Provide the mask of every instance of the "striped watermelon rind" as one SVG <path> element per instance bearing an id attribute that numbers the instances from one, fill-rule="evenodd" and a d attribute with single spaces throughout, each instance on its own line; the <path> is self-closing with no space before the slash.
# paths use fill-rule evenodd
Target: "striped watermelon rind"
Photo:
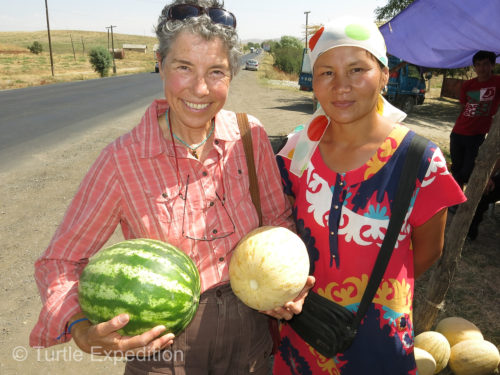
<path id="1" fill-rule="evenodd" d="M 200 277 L 196 266 L 189 256 L 170 244 L 152 239 L 134 239 L 121 242 L 102 250 L 92 257 L 83 271 L 79 281 L 79 303 L 86 317 L 94 324 L 107 321 L 122 313 L 127 313 L 130 317 L 129 323 L 118 332 L 123 335 L 132 336 L 141 334 L 158 325 L 163 325 L 167 328 L 165 333 L 169 332 L 177 334 L 187 326 L 197 311 L 200 295 Z"/>

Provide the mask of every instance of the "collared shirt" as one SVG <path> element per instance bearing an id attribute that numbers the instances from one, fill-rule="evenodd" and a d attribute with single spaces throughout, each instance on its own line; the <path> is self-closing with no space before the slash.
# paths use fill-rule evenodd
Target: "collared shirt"
<path id="1" fill-rule="evenodd" d="M 35 264 L 35 278 L 41 295 L 43 306 L 37 323 L 30 336 L 30 345 L 45 347 L 70 340 L 69 334 L 56 339 L 63 332 L 68 319 L 81 310 L 78 303 L 78 279 L 89 258 L 101 249 L 120 223 L 125 239 L 148 238 L 165 241 L 177 247 L 190 256 L 197 265 L 201 278 L 202 291 L 229 281 L 228 268 L 232 250 L 243 236 L 259 225 L 257 213 L 250 196 L 247 164 L 235 113 L 223 110 L 216 115 L 213 146 L 203 163 L 192 156 L 185 147 L 163 137 L 157 118 L 166 112 L 169 104 L 164 100 L 156 100 L 147 110 L 139 125 L 130 132 L 118 138 L 104 149 L 83 180 L 48 248 Z M 264 225 L 293 227 L 290 205 L 284 195 L 272 148 L 262 125 L 255 117 L 249 116 Z"/>

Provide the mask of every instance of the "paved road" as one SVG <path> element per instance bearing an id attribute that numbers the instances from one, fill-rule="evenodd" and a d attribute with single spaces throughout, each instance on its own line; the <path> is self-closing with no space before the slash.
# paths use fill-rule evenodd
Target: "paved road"
<path id="1" fill-rule="evenodd" d="M 3 160 L 4 153 L 18 148 L 28 142 L 35 142 L 39 139 L 48 137 L 54 142 L 60 141 L 64 136 L 79 130 L 83 131 L 98 123 L 97 119 L 102 120 L 110 118 L 118 111 L 122 111 L 129 107 L 144 106 L 154 98 L 163 96 L 162 91 L 162 84 L 158 74 L 150 73 L 140 74 L 82 81 L 4 91 L 0 91 L 0 160 Z"/>
<path id="2" fill-rule="evenodd" d="M 16 158 L 43 147 L 47 147 L 79 132 L 83 132 L 108 120 L 119 114 L 135 108 L 147 107 L 154 98 L 164 97 L 160 74 L 150 73 L 132 75 L 65 83 L 12 90 L 0 91 L 0 166 Z M 258 58 L 258 53 L 244 55 L 241 60 L 243 65 L 248 58 Z"/>

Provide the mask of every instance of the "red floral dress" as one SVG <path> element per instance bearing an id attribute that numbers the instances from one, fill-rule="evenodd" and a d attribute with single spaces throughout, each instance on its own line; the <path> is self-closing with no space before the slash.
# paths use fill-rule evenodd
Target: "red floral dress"
<path id="1" fill-rule="evenodd" d="M 294 151 L 294 140 L 298 135 L 292 137 L 277 158 L 286 194 L 295 197 L 294 214 L 298 233 L 306 244 L 309 253 L 311 272 L 317 279 L 313 290 L 353 311 L 357 310 L 386 231 L 391 213 L 391 207 L 407 149 L 414 133 L 399 124 L 393 130 L 371 159 L 358 169 L 344 173 L 335 173 L 325 165 L 317 147 L 307 168 L 300 178 L 289 172 L 290 160 Z M 442 209 L 465 201 L 464 195 L 447 170 L 444 157 L 436 145 L 429 141 L 419 169 L 417 185 L 395 248 L 382 282 L 350 348 L 332 359 L 324 357 L 307 344 L 285 322 L 281 329 L 281 344 L 275 358 L 274 375 L 297 374 L 353 374 L 417 374 L 413 351 L 412 305 L 414 286 L 413 253 L 410 240 L 412 228 L 421 225 Z"/>

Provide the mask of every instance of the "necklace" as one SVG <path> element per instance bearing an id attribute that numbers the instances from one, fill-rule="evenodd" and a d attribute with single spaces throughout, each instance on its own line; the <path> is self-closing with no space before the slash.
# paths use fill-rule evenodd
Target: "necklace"
<path id="1" fill-rule="evenodd" d="M 173 132 L 170 126 L 170 113 L 168 109 L 167 112 L 167 116 L 165 116 L 166 120 L 167 126 L 169 129 L 174 138 L 180 142 L 189 149 L 191 154 L 197 159 L 199 158 L 198 154 L 197 154 L 196 150 L 204 144 L 205 144 L 208 139 L 210 138 L 213 133 L 215 126 L 215 122 L 213 118 L 212 121 L 212 125 L 210 130 L 206 138 L 200 143 L 194 146 L 192 146 L 187 143 L 179 137 L 174 133 Z"/>

